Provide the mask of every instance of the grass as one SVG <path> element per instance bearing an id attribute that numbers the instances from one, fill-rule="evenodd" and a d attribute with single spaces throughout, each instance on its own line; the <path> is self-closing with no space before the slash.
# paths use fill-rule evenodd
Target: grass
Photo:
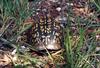
<path id="1" fill-rule="evenodd" d="M 94 24 L 90 24 L 91 22 L 91 20 L 90 19 L 84 20 L 79 17 L 77 17 L 77 21 L 76 21 L 78 25 L 76 28 L 77 28 L 77 30 L 78 34 L 73 35 L 75 34 L 71 31 L 70 23 L 71 25 L 70 19 L 68 19 L 68 24 L 64 30 L 65 32 L 64 44 L 65 46 L 64 45 L 65 52 L 64 50 L 63 57 L 61 54 L 61 58 L 62 56 L 66 61 L 66 63 L 64 67 L 62 68 L 99 68 L 100 64 L 100 60 L 97 59 L 97 56 L 100 56 L 100 52 L 97 53 L 96 48 L 97 45 L 96 44 L 97 40 L 96 42 L 96 35 L 100 33 L 100 31 L 99 29 L 94 31 L 94 32 L 88 34 L 87 35 L 86 30 L 90 27 L 96 28 L 96 26 L 99 27 L 99 24 L 95 25 Z M 35 10 L 37 9 L 33 8 L 35 9 L 29 9 L 29 7 L 28 0 L 0 0 L 1 1 L 0 4 L 0 12 L 1 10 L 0 16 L 3 20 L 2 24 L 0 21 L 0 25 L 2 25 L 2 27 L 0 29 L 0 40 L 2 40 L 6 43 L 12 46 L 17 49 L 17 53 L 14 55 L 17 55 L 17 60 L 22 60 L 22 63 L 18 64 L 17 64 L 13 61 L 15 68 L 19 68 L 21 67 L 28 68 L 27 65 L 29 63 L 34 67 L 38 62 L 42 62 L 37 58 L 39 57 L 33 57 L 26 51 L 21 53 L 23 54 L 20 54 L 20 43 L 17 41 L 19 36 L 25 31 L 33 25 L 28 25 L 25 27 L 23 27 L 24 20 L 28 19 L 33 13 L 34 15 Z M 13 28 L 12 26 L 12 30 L 8 30 L 12 23 L 16 24 L 14 26 Z M 94 2 L 98 8 L 99 9 L 100 9 L 100 5 L 98 4 L 96 0 Z M 48 52 L 50 59 L 55 62 L 51 54 Z M 82 25 L 81 27 L 81 22 L 83 22 L 87 24 L 85 28 Z M 7 35 L 5 39 L 4 36 L 5 34 L 6 36 L 6 33 L 11 33 L 11 35 Z M 60 67 L 56 64 L 58 63 L 54 63 L 54 66 L 55 64 L 57 68 L 59 68 Z M 69 16 L 70 18 L 70 13 L 68 14 Z M 23 62 L 26 64 L 22 64 Z M 43 63 L 45 63 L 44 61 Z M 35 1 L 34 2 L 35 4 Z"/>
<path id="2" fill-rule="evenodd" d="M 94 68 L 92 64 L 94 64 L 94 63 L 96 59 L 90 58 L 94 56 L 92 56 L 95 52 L 95 45 L 96 47 L 94 39 L 96 38 L 93 38 L 95 36 L 92 36 L 92 40 L 91 38 L 90 41 L 92 42 L 88 42 L 87 39 L 86 40 L 84 33 L 85 35 L 85 32 L 83 28 L 79 27 L 78 30 L 79 28 L 79 36 L 74 40 L 72 40 L 73 38 L 72 34 L 71 36 L 69 31 L 68 27 L 66 31 L 67 33 L 65 40 L 65 44 L 66 54 L 65 52 L 66 56 L 66 58 L 65 56 L 67 63 L 67 67 L 65 68 L 92 68 L 93 67 Z M 88 50 L 86 50 L 82 51 L 83 45 L 85 46 L 85 43 L 88 47 L 89 45 Z M 73 43 L 74 41 L 75 43 L 76 44 Z M 77 39 L 79 40 L 76 40 Z"/>

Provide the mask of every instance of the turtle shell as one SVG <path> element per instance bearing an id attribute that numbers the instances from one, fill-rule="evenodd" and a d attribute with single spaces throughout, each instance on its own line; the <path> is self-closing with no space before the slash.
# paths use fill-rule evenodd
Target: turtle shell
<path id="1" fill-rule="evenodd" d="M 32 16 L 33 22 L 32 27 L 28 29 L 25 33 L 27 39 L 27 43 L 33 46 L 38 50 L 46 50 L 44 49 L 52 50 L 56 50 L 61 49 L 61 48 L 63 41 L 63 28 L 61 26 L 61 22 L 56 21 L 55 18 L 54 18 L 48 13 L 44 12 L 40 12 L 36 14 L 34 15 L 36 16 Z"/>

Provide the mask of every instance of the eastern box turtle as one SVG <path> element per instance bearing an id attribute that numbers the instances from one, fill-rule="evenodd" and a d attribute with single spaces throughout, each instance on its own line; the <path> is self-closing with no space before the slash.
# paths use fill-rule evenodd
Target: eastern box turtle
<path id="1" fill-rule="evenodd" d="M 55 18 L 52 17 L 49 13 L 41 11 L 42 12 L 38 12 L 37 14 L 34 15 L 36 16 L 32 16 L 33 22 L 32 27 L 28 29 L 25 33 L 27 39 L 27 43 L 33 46 L 38 50 L 46 50 L 44 49 L 53 50 L 57 50 L 61 49 L 61 47 L 63 44 L 62 45 L 63 41 L 63 27 L 61 26 L 61 22 L 57 22 L 55 19 Z"/>

